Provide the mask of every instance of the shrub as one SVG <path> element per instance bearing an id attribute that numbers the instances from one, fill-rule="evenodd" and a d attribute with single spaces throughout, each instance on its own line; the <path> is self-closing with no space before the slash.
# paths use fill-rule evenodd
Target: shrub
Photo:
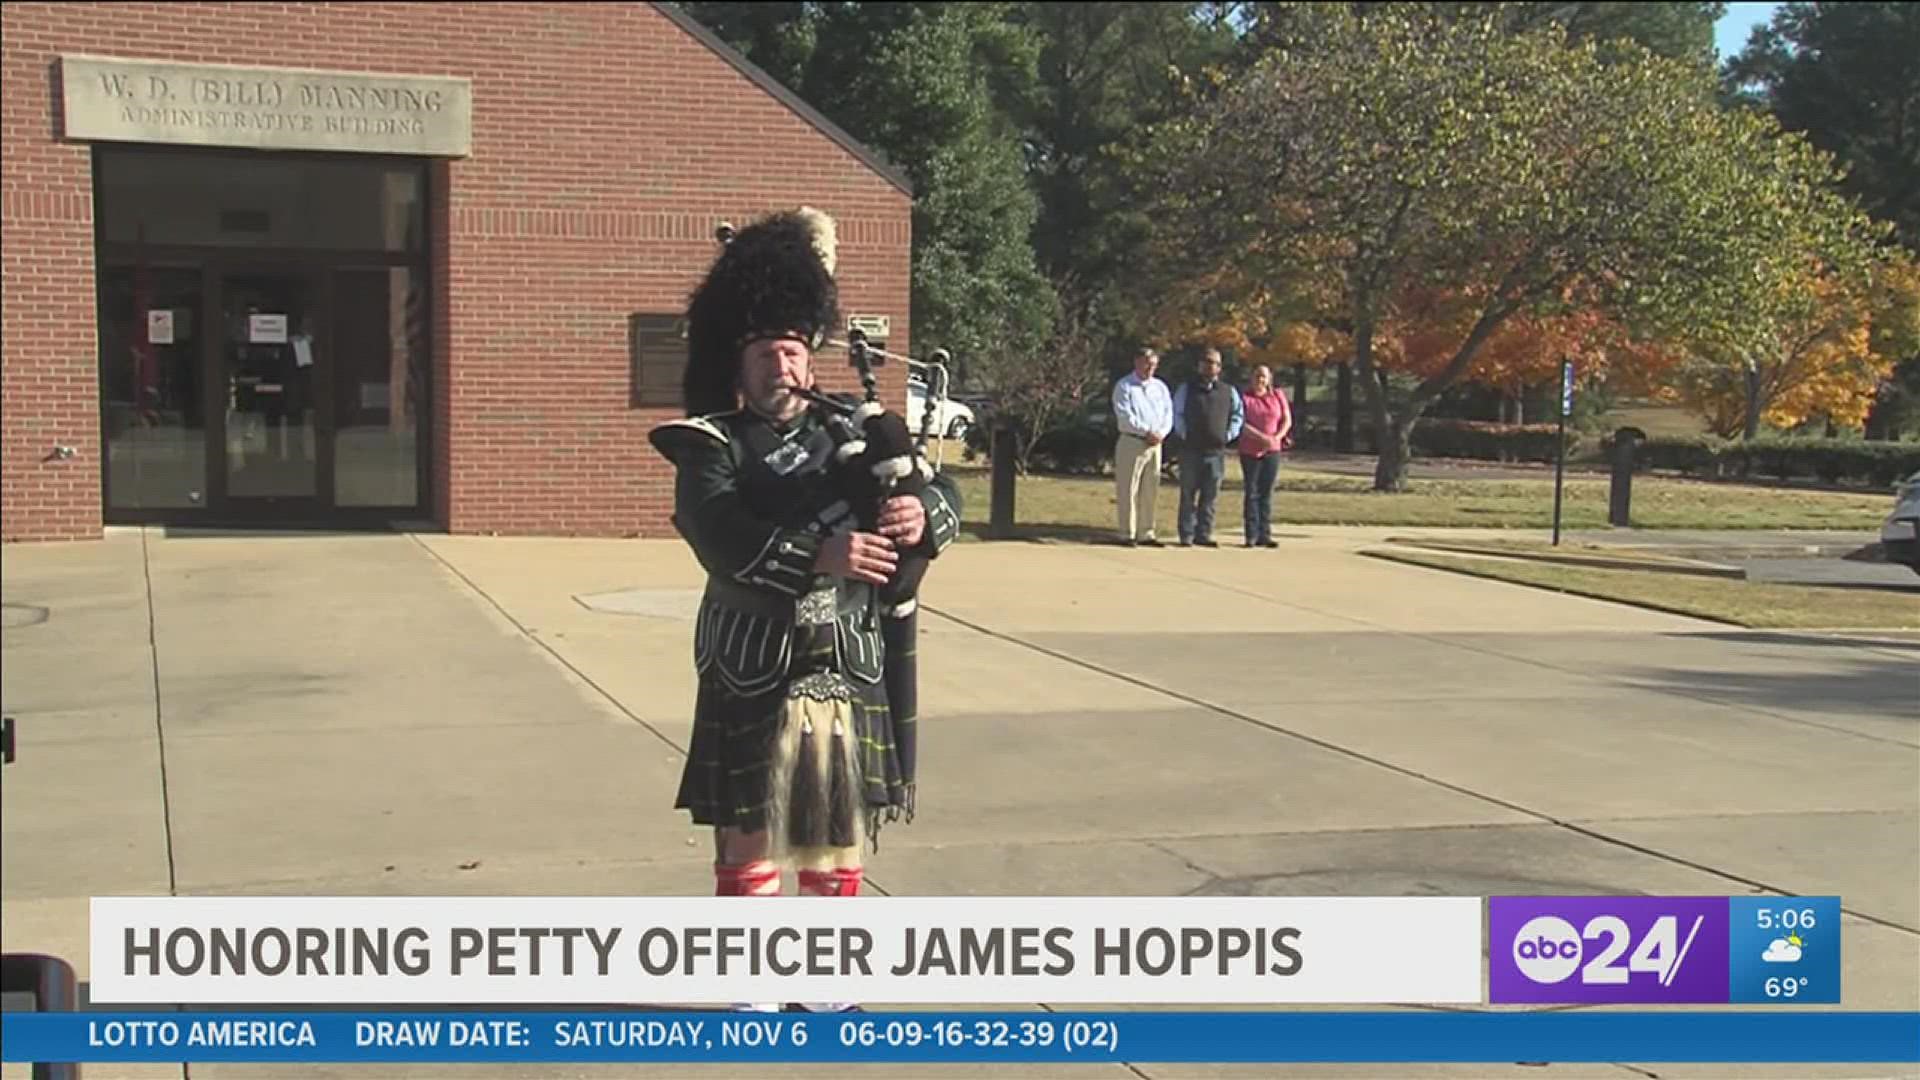
<path id="1" fill-rule="evenodd" d="M 1115 448 L 1115 437 L 1104 427 L 1084 424 L 1054 429 L 1044 434 L 1036 441 L 1028 456 L 1027 467 L 1030 472 L 1061 474 L 1102 474 L 1110 466 Z"/>
<path id="2" fill-rule="evenodd" d="M 1854 483 L 1886 488 L 1920 468 L 1920 443 L 1798 437 L 1768 437 L 1747 441 L 1704 435 L 1688 437 L 1664 437 L 1645 440 L 1638 445 L 1636 459 L 1638 467 L 1711 478 L 1764 477 L 1779 479 L 1816 478 L 1826 483 Z M 1610 451 L 1611 434 L 1602 443 Z"/>
<path id="3" fill-rule="evenodd" d="M 1520 425 L 1473 421 L 1429 419 L 1416 424 L 1410 442 L 1416 455 L 1503 462 L 1532 461 L 1551 463 L 1556 459 L 1556 424 L 1530 424 Z M 1578 432 L 1569 429 L 1566 433 L 1567 454 L 1571 457 L 1581 438 Z"/>
<path id="4" fill-rule="evenodd" d="M 1048 474 L 1101 474 L 1109 468 L 1115 447 L 1115 436 L 1107 426 L 1097 424 L 1077 423 L 1052 429 L 1036 440 L 1025 462 L 1027 471 Z M 975 425 L 965 434 L 966 460 L 983 460 L 990 456 L 991 432 L 986 425 Z"/>

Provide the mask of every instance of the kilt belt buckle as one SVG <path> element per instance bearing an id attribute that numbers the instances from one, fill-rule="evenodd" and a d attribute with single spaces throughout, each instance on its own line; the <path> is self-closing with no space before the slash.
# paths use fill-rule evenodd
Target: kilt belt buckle
<path id="1" fill-rule="evenodd" d="M 839 674 L 829 671 L 816 671 L 798 677 L 790 683 L 788 698 L 802 697 L 818 701 L 836 700 L 841 701 L 851 701 L 853 696 L 852 684 Z"/>

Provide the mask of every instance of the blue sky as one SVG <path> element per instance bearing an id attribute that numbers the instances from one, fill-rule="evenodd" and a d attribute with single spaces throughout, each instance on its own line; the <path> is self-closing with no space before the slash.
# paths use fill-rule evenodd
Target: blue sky
<path id="1" fill-rule="evenodd" d="M 1780 5 L 1776 3 L 1730 2 L 1725 15 L 1715 24 L 1715 45 L 1723 59 L 1737 53 L 1744 47 L 1752 27 L 1769 21 L 1772 11 Z"/>

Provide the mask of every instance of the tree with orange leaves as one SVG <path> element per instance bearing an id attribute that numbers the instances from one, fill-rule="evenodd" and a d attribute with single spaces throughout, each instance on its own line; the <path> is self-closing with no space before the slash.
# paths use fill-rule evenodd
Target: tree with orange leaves
<path id="1" fill-rule="evenodd" d="M 1760 423 L 1786 430 L 1822 420 L 1844 429 L 1863 426 L 1881 388 L 1898 361 L 1920 349 L 1920 273 L 1911 254 L 1897 248 L 1887 252 L 1865 280 L 1810 263 L 1802 275 L 1782 285 L 1785 294 L 1763 336 L 1744 352 L 1710 344 L 1700 345 L 1678 369 L 1666 397 L 1683 403 L 1701 415 L 1718 435 L 1733 437 Z"/>
<path id="2" fill-rule="evenodd" d="M 1311 318 L 1352 335 L 1352 361 L 1379 439 L 1375 489 L 1404 489 L 1414 427 L 1428 408 L 1481 362 L 1484 350 L 1517 320 L 1569 318 L 1590 307 L 1625 326 L 1745 347 L 1772 318 L 1775 285 L 1811 252 L 1841 265 L 1861 262 L 1874 226 L 1836 189 L 1833 162 L 1766 118 L 1723 110 L 1713 99 L 1710 71 L 1622 46 L 1605 57 L 1554 28 L 1514 34 L 1486 19 L 1453 20 L 1427 5 L 1297 5 L 1258 60 L 1197 100 L 1191 114 L 1155 127 L 1138 155 L 1133 179 L 1153 222 L 1147 262 L 1161 285 L 1232 268 L 1218 283 L 1321 289 L 1331 294 Z M 1402 311 L 1428 300 L 1463 305 L 1440 331 Z M 1428 374 L 1396 387 L 1382 373 L 1423 353 Z M 1516 345 L 1511 359 L 1524 367 L 1542 354 Z"/>
<path id="3" fill-rule="evenodd" d="M 1650 393 L 1678 363 L 1679 352 L 1662 342 L 1640 339 L 1592 298 L 1569 286 L 1550 308 L 1518 311 L 1486 336 L 1461 379 L 1499 390 L 1511 398 L 1523 398 L 1527 388 L 1556 378 L 1563 358 L 1572 360 L 1583 383 L 1605 382 L 1629 393 Z M 1472 298 L 1441 290 L 1427 290 L 1394 303 L 1378 332 L 1384 338 L 1376 347 L 1390 368 L 1423 380 L 1434 378 L 1446 369 L 1470 335 L 1479 310 Z"/>

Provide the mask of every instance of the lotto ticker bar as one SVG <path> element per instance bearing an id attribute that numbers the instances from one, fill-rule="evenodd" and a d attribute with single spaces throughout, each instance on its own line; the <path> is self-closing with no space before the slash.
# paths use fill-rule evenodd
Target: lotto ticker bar
<path id="1" fill-rule="evenodd" d="M 1674 1012 L 1654 1013 L 1190 1013 L 1182 1012 L 741 1014 L 737 1013 L 387 1012 L 10 1013 L 4 1016 L 0 1057 L 19 1062 L 327 1062 L 331 1063 L 640 1062 L 786 1063 L 823 1062 L 1469 1062 L 1920 1063 L 1920 1012 Z"/>

